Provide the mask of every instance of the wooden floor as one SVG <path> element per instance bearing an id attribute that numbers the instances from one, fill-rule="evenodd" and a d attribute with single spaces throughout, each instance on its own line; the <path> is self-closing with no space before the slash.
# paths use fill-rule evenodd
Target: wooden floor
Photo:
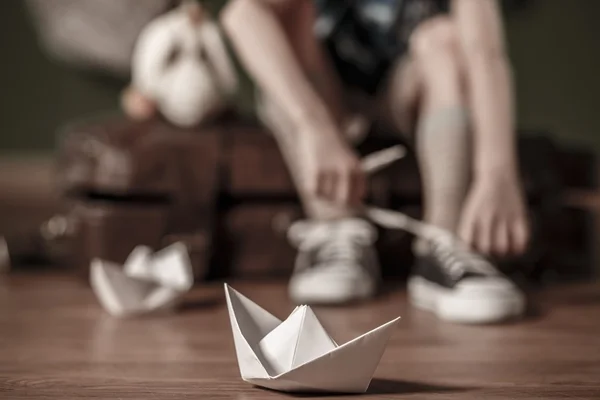
<path id="1" fill-rule="evenodd" d="M 181 312 L 168 316 L 123 321 L 111 318 L 98 305 L 91 291 L 80 283 L 65 277 L 49 276 L 0 276 L 0 399 L 171 399 L 284 399 L 292 396 L 253 387 L 240 380 L 221 284 L 197 289 L 188 296 Z M 401 290 L 390 292 L 370 304 L 345 308 L 316 309 L 320 318 L 337 342 L 346 341 L 398 315 L 403 317 L 391 340 L 365 398 L 402 399 L 600 399 L 600 285 L 585 285 L 551 289 L 534 295 L 535 312 L 519 324 L 484 327 L 461 326 L 440 322 L 430 315 L 410 309 Z M 279 317 L 285 317 L 293 308 L 285 296 L 285 286 L 278 284 L 229 283 Z"/>

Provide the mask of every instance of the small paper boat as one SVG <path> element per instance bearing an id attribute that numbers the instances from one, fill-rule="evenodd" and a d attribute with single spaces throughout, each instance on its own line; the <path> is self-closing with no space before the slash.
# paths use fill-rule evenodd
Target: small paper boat
<path id="1" fill-rule="evenodd" d="M 229 314 L 240 372 L 243 380 L 252 384 L 280 391 L 295 392 L 365 393 L 386 347 L 388 340 L 400 318 L 395 319 L 357 338 L 342 345 L 338 345 L 325 330 L 310 307 L 306 306 L 297 307 L 285 321 L 281 321 L 241 294 L 225 284 L 225 289 Z"/>
<path id="2" fill-rule="evenodd" d="M 172 310 L 184 293 L 190 290 L 193 284 L 193 274 L 191 265 L 185 244 L 176 243 L 154 254 L 149 247 L 139 246 L 134 249 L 122 267 L 113 263 L 98 259 L 94 259 L 91 264 L 90 281 L 92 288 L 100 303 L 111 315 L 119 317 L 127 317 L 167 310 Z"/>

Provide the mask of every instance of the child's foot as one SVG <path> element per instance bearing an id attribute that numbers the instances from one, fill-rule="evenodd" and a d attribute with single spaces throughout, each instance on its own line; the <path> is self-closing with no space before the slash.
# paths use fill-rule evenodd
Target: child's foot
<path id="1" fill-rule="evenodd" d="M 499 271 L 487 260 L 458 243 L 434 243 L 426 246 L 427 250 L 418 252 L 415 269 L 408 283 L 409 299 L 414 306 L 433 312 L 441 319 L 463 323 L 492 323 L 522 316 L 525 310 L 526 301 L 524 295 L 511 280 Z"/>
<path id="2" fill-rule="evenodd" d="M 294 272 L 289 284 L 289 292 L 293 301 L 300 304 L 312 304 L 316 303 L 339 304 L 369 298 L 375 294 L 380 276 L 379 266 L 373 245 L 376 239 L 376 230 L 369 222 L 359 219 L 346 219 L 334 221 L 302 221 L 295 224 L 290 228 L 289 235 L 292 242 L 299 250 Z"/>

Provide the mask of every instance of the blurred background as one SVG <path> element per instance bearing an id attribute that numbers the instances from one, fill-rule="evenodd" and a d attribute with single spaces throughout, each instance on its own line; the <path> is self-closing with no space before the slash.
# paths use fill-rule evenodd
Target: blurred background
<path id="1" fill-rule="evenodd" d="M 600 2 L 588 0 L 526 0 L 517 2 L 522 4 L 506 13 L 506 24 L 511 56 L 516 75 L 517 85 L 519 126 L 543 128 L 562 140 L 592 147 L 600 152 L 600 114 L 596 107 L 596 99 L 600 89 L 600 42 Z M 0 149 L 5 152 L 51 151 L 55 143 L 55 131 L 60 124 L 82 115 L 117 109 L 118 94 L 126 82 L 97 76 L 52 62 L 45 56 L 37 42 L 33 25 L 24 0 L 8 0 L 0 3 L 0 24 L 3 61 L 0 67 L 0 86 L 3 92 L 0 125 Z M 224 1 L 214 0 L 206 2 L 213 10 L 218 10 Z"/>
<path id="2" fill-rule="evenodd" d="M 57 147 L 57 131 L 67 123 L 88 116 L 119 111 L 119 94 L 129 80 L 126 73 L 108 74 L 99 70 L 82 68 L 50 58 L 39 41 L 40 20 L 33 18 L 26 1 L 6 0 L 0 3 L 0 38 L 3 55 L 0 65 L 0 87 L 2 91 L 0 117 L 0 234 L 8 234 L 14 230 L 25 231 L 54 213 L 61 196 L 54 190 L 52 159 Z M 590 160 L 600 152 L 600 113 L 597 109 L 597 97 L 600 92 L 600 2 L 589 0 L 507 0 L 505 16 L 509 47 L 517 84 L 518 127 L 525 132 L 541 133 L 559 148 L 575 149 L 566 165 L 577 164 L 573 160 L 585 158 Z M 579 179 L 587 194 L 575 198 L 568 206 L 585 209 L 587 214 L 578 217 L 586 230 L 575 241 L 586 241 L 586 246 L 575 248 L 575 252 L 589 252 L 595 248 L 595 184 L 596 166 L 589 163 L 584 167 L 572 168 L 568 171 L 583 171 L 591 177 Z M 585 253 L 586 264 L 586 277 L 596 265 L 595 255 Z M 205 2 L 215 14 L 225 2 L 213 0 Z M 581 258 L 571 255 L 574 264 L 581 263 Z"/>

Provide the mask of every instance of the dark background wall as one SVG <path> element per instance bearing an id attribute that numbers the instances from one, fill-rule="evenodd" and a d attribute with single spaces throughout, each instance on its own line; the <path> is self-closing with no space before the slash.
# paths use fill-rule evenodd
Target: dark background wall
<path id="1" fill-rule="evenodd" d="M 66 121 L 86 114 L 117 109 L 118 92 L 120 84 L 92 78 L 51 62 L 43 54 L 37 44 L 35 34 L 23 0 L 5 0 L 0 3 L 0 47 L 2 51 L 2 61 L 0 65 L 0 88 L 2 95 L 0 99 L 0 150 L 45 150 L 53 148 L 56 129 Z"/>
<path id="2" fill-rule="evenodd" d="M 520 127 L 546 129 L 562 140 L 600 150 L 600 111 L 596 106 L 596 97 L 600 91 L 600 0 L 532 0 L 528 6 L 507 16 L 507 27 L 510 49 L 518 86 L 518 118 Z M 44 151 L 53 149 L 56 129 L 71 119 L 98 113 L 118 111 L 118 92 L 125 83 L 87 75 L 48 61 L 39 48 L 23 2 L 19 0 L 2 0 L 0 4 L 0 47 L 3 51 L 0 68 L 0 151 Z"/>
<path id="3" fill-rule="evenodd" d="M 508 38 L 517 80 L 517 93 L 519 122 L 521 126 L 546 128 L 562 139 L 585 146 L 593 146 L 596 151 L 600 151 L 600 113 L 598 98 L 600 91 L 600 1 L 590 0 L 531 0 L 531 6 L 519 12 L 512 13 L 507 19 Z"/>

